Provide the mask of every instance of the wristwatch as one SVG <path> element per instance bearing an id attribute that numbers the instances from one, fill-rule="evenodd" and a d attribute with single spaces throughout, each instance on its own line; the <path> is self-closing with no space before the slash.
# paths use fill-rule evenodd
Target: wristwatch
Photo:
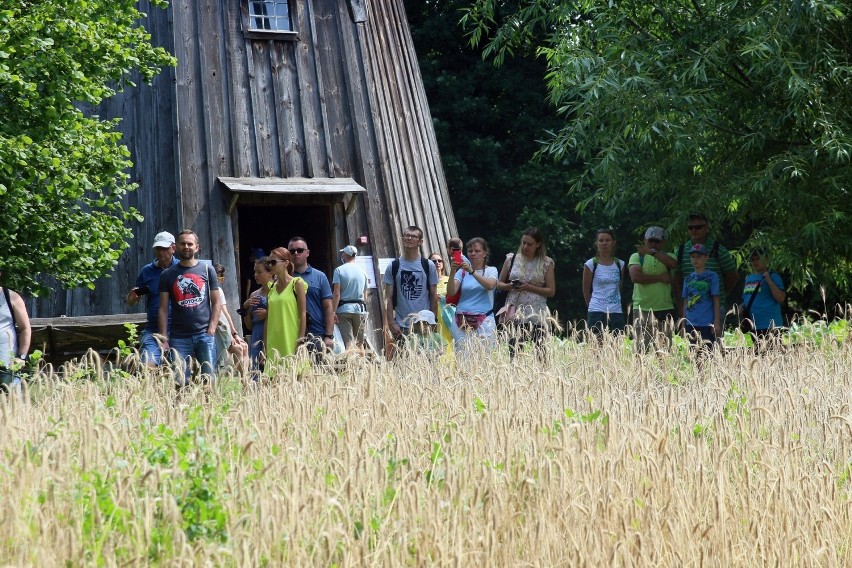
<path id="1" fill-rule="evenodd" d="M 322 337 L 328 339 L 332 339 L 333 341 L 334 337 L 333 334 L 323 334 Z"/>

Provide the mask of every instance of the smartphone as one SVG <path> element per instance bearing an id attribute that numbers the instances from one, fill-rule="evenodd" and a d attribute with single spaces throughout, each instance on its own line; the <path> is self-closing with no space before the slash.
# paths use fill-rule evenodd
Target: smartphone
<path id="1" fill-rule="evenodd" d="M 456 248 L 452 249 L 452 258 L 453 262 L 457 265 L 461 265 L 462 263 L 462 256 L 461 249 L 454 249 Z"/>
<path id="2" fill-rule="evenodd" d="M 141 286 L 143 287 L 138 287 L 134 289 L 136 294 L 141 297 L 142 296 L 147 294 L 150 293 L 150 288 L 147 286 Z"/>
<path id="3" fill-rule="evenodd" d="M 510 281 L 513 287 L 516 288 L 520 286 L 521 285 L 521 281 L 517 279 L 514 279 Z"/>

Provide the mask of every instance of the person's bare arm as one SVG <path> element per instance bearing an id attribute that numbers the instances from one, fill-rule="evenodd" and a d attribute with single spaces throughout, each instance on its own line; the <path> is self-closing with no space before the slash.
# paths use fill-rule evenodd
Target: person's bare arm
<path id="1" fill-rule="evenodd" d="M 429 289 L 430 301 L 431 310 L 437 319 L 439 317 L 438 304 L 437 284 L 432 284 Z"/>
<path id="2" fill-rule="evenodd" d="M 221 296 L 218 290 L 211 290 L 210 298 L 211 304 L 211 314 L 210 321 L 208 325 L 207 333 L 211 336 L 215 335 L 216 329 L 220 315 L 222 311 L 222 307 Z"/>
<path id="3" fill-rule="evenodd" d="M 31 326 L 25 303 L 22 297 L 15 291 L 9 290 L 11 304 L 11 308 L 14 314 L 18 330 L 18 350 L 17 355 L 21 358 L 25 358 L 29 351 L 31 342 Z"/>
<path id="4" fill-rule="evenodd" d="M 582 282 L 583 292 L 584 299 L 587 306 L 590 304 L 592 289 L 592 271 L 588 267 L 584 265 L 583 270 L 583 278 Z"/>
<path id="5" fill-rule="evenodd" d="M 776 302 L 780 304 L 784 302 L 786 298 L 786 292 L 778 287 L 774 281 L 772 280 L 771 273 L 765 272 L 763 275 L 764 280 L 768 286 L 771 294 L 773 298 Z"/>
<path id="6" fill-rule="evenodd" d="M 385 309 L 383 313 L 383 326 L 391 331 L 394 335 L 398 335 L 401 331 L 395 320 L 393 302 L 394 288 L 393 284 L 384 284 L 385 302 Z"/>
<path id="7" fill-rule="evenodd" d="M 306 299 L 306 290 L 303 282 L 301 280 L 295 283 L 296 296 L 297 300 L 297 306 L 300 318 L 298 339 L 301 340 L 305 337 L 307 324 Z"/>
<path id="8" fill-rule="evenodd" d="M 509 291 L 513 288 L 509 280 L 511 267 L 509 259 L 505 259 L 499 275 L 497 285 L 497 289 L 504 291 Z"/>
<path id="9" fill-rule="evenodd" d="M 159 334 L 167 338 L 168 328 L 168 319 L 170 296 L 169 292 L 160 292 L 160 301 L 158 315 L 158 326 Z"/>
<path id="10" fill-rule="evenodd" d="M 324 333 L 323 341 L 330 350 L 334 346 L 334 341 L 333 337 L 335 321 L 335 311 L 333 308 L 333 298 L 326 298 L 321 301 L 324 315 L 325 335 Z"/>
<path id="11" fill-rule="evenodd" d="M 141 296 L 137 294 L 137 287 L 134 287 L 127 293 L 126 298 L 126 303 L 130 306 L 135 306 L 141 300 Z"/>
<path id="12" fill-rule="evenodd" d="M 340 290 L 340 283 L 332 283 L 332 310 L 335 314 L 339 306 L 340 301 L 341 297 Z"/>

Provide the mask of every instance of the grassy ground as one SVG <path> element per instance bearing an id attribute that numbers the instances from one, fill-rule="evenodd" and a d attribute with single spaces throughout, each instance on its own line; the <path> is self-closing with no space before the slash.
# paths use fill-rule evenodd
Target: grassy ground
<path id="1" fill-rule="evenodd" d="M 287 371 L 255 389 L 225 376 L 211 393 L 196 387 L 177 396 L 166 373 L 133 376 L 93 364 L 73 369 L 63 377 L 44 373 L 34 377 L 25 402 L 0 404 L 1 561 L 18 566 L 100 565 L 424 565 L 494 566 L 517 565 L 852 565 L 852 342 L 825 340 L 755 358 L 745 349 L 710 358 L 700 371 L 681 355 L 635 355 L 619 341 L 596 347 L 568 341 L 554 343 L 546 365 L 527 353 L 511 365 L 506 354 L 477 353 L 458 363 L 433 356 L 405 357 L 393 364 L 356 361 L 335 373 Z"/>

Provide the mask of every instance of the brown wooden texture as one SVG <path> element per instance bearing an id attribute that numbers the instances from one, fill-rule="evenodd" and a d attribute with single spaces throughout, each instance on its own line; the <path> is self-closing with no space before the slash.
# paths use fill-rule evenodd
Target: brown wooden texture
<path id="1" fill-rule="evenodd" d="M 113 315 L 49 318 L 31 318 L 32 340 L 30 349 L 43 351 L 45 361 L 57 366 L 65 362 L 85 355 L 91 349 L 104 356 L 117 347 L 119 340 L 128 340 L 129 334 L 126 324 L 137 325 L 140 331 L 146 321 L 146 314 L 119 314 Z"/>

